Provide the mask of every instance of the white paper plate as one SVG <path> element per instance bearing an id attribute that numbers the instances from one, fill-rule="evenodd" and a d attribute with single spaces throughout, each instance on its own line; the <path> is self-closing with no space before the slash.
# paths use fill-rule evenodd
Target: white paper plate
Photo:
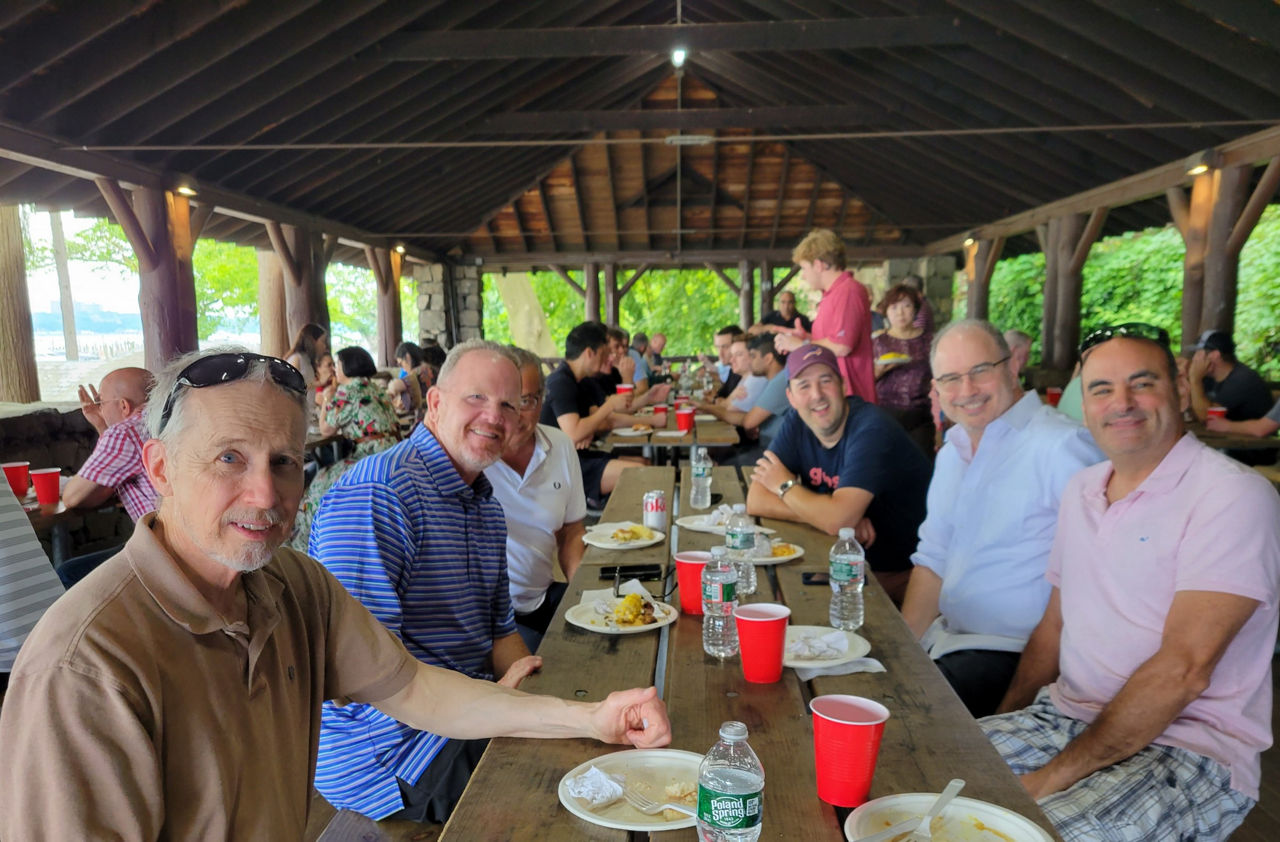
<path id="1" fill-rule="evenodd" d="M 560 803 L 573 814 L 586 821 L 609 828 L 643 832 L 652 832 L 693 827 L 696 820 L 692 817 L 683 816 L 674 820 L 665 820 L 661 812 L 651 817 L 639 812 L 622 799 L 595 809 L 568 793 L 568 781 L 584 773 L 593 765 L 607 774 L 621 776 L 634 786 L 640 786 L 646 794 L 663 801 L 666 785 L 673 783 L 697 783 L 699 769 L 703 756 L 692 752 L 670 749 L 631 749 L 600 756 L 577 766 L 562 778 L 557 788 Z"/>
<path id="2" fill-rule="evenodd" d="M 688 515 L 675 520 L 678 526 L 695 531 L 721 535 L 725 535 L 725 526 L 724 522 L 717 524 L 707 524 L 708 515 Z M 756 533 L 773 534 L 776 530 L 756 525 Z"/>
<path id="3" fill-rule="evenodd" d="M 699 413 L 694 416 L 695 421 L 700 422 L 713 422 L 719 419 L 715 415 L 708 413 Z"/>
<path id="4" fill-rule="evenodd" d="M 629 428 L 616 428 L 612 431 L 614 435 L 624 437 L 637 437 L 650 435 L 652 431 L 650 430 L 637 430 Z"/>
<path id="5" fill-rule="evenodd" d="M 600 523 L 588 530 L 583 536 L 583 541 L 589 545 L 604 549 L 626 550 L 642 548 L 658 544 L 665 539 L 665 533 L 654 529 L 654 537 L 650 539 L 627 542 L 619 542 L 612 539 L 611 535 L 615 530 L 625 527 L 639 525 L 633 522 L 614 522 L 612 523 Z"/>
<path id="6" fill-rule="evenodd" d="M 606 617 L 597 612 L 593 604 L 580 604 L 567 609 L 565 616 L 566 621 L 573 625 L 590 631 L 612 635 L 627 635 L 647 632 L 659 629 L 674 622 L 678 617 L 679 612 L 669 604 L 655 601 L 655 623 L 638 626 L 626 626 L 620 627 L 609 623 Z"/>
<path id="7" fill-rule="evenodd" d="M 1011 839 L 1021 842 L 1050 842 L 1051 838 L 1045 831 L 1025 817 L 999 806 L 969 798 L 957 797 L 944 810 L 933 832 L 935 842 L 1007 842 Z M 937 793 L 909 793 L 882 797 L 868 802 L 854 810 L 847 818 L 844 827 L 847 840 L 853 840 L 883 830 L 896 823 L 924 814 L 937 797 Z"/>
<path id="8" fill-rule="evenodd" d="M 789 655 L 784 647 L 783 665 L 792 668 L 811 668 L 837 666 L 865 656 L 870 652 L 871 647 L 869 642 L 856 633 L 845 631 L 849 644 L 848 648 L 844 654 L 834 658 L 801 658 Z M 793 640 L 805 636 L 824 636 L 836 630 L 827 626 L 789 625 L 786 631 L 786 645 L 789 646 Z"/>
<path id="9" fill-rule="evenodd" d="M 684 437 L 691 434 L 676 430 L 661 430 L 652 434 L 656 437 L 675 438 Z"/>
<path id="10" fill-rule="evenodd" d="M 787 554 L 782 556 L 758 557 L 752 559 L 753 563 L 758 566 L 769 566 L 784 563 L 804 556 L 804 549 L 798 545 L 788 543 L 789 545 L 793 550 Z"/>

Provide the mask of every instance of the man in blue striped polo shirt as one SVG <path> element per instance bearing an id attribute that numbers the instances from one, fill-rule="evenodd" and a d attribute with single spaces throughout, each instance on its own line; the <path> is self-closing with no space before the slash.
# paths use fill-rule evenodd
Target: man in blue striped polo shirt
<path id="1" fill-rule="evenodd" d="M 506 347 L 477 339 L 454 347 L 441 370 L 435 386 L 428 391 L 426 417 L 407 440 L 384 452 L 359 460 L 327 494 L 313 522 L 309 551 L 421 661 L 514 687 L 541 664 L 517 634 L 509 593 L 503 511 L 482 471 L 499 460 L 516 425 L 521 377 Z M 442 822 L 449 815 L 486 743 L 449 739 L 408 727 L 368 705 L 325 702 L 315 786 L 335 807 L 355 810 L 370 817 Z"/>

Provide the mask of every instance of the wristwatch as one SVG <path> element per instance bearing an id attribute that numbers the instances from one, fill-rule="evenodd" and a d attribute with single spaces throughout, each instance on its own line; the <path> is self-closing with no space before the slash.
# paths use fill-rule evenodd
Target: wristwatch
<path id="1" fill-rule="evenodd" d="M 787 491 L 797 484 L 797 480 L 793 478 L 785 481 L 778 486 L 777 495 L 781 500 Z"/>

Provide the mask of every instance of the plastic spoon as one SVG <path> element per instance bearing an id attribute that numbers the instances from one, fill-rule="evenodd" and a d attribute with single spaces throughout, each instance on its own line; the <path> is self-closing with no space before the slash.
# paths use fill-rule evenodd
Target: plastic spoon
<path id="1" fill-rule="evenodd" d="M 965 786 L 965 781 L 961 779 L 953 779 L 933 803 L 917 827 L 908 838 L 908 842 L 928 842 L 932 840 L 930 824 L 937 817 L 960 791 Z"/>

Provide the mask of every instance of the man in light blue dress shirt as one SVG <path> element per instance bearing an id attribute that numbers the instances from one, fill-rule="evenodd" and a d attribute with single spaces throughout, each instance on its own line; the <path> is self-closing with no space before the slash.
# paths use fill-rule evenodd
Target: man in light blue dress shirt
<path id="1" fill-rule="evenodd" d="M 1070 476 L 1103 458 L 1084 427 L 1041 402 L 1033 390 L 1024 393 L 1019 384 L 1019 367 L 1001 333 L 986 321 L 964 320 L 950 324 L 937 334 L 930 358 L 943 412 L 956 422 L 937 458 L 903 609 L 904 617 L 975 718 L 993 713 L 1007 689 L 1025 643 L 1045 609 L 1051 588 L 1044 575 L 1055 531 L 1061 493 Z"/>

